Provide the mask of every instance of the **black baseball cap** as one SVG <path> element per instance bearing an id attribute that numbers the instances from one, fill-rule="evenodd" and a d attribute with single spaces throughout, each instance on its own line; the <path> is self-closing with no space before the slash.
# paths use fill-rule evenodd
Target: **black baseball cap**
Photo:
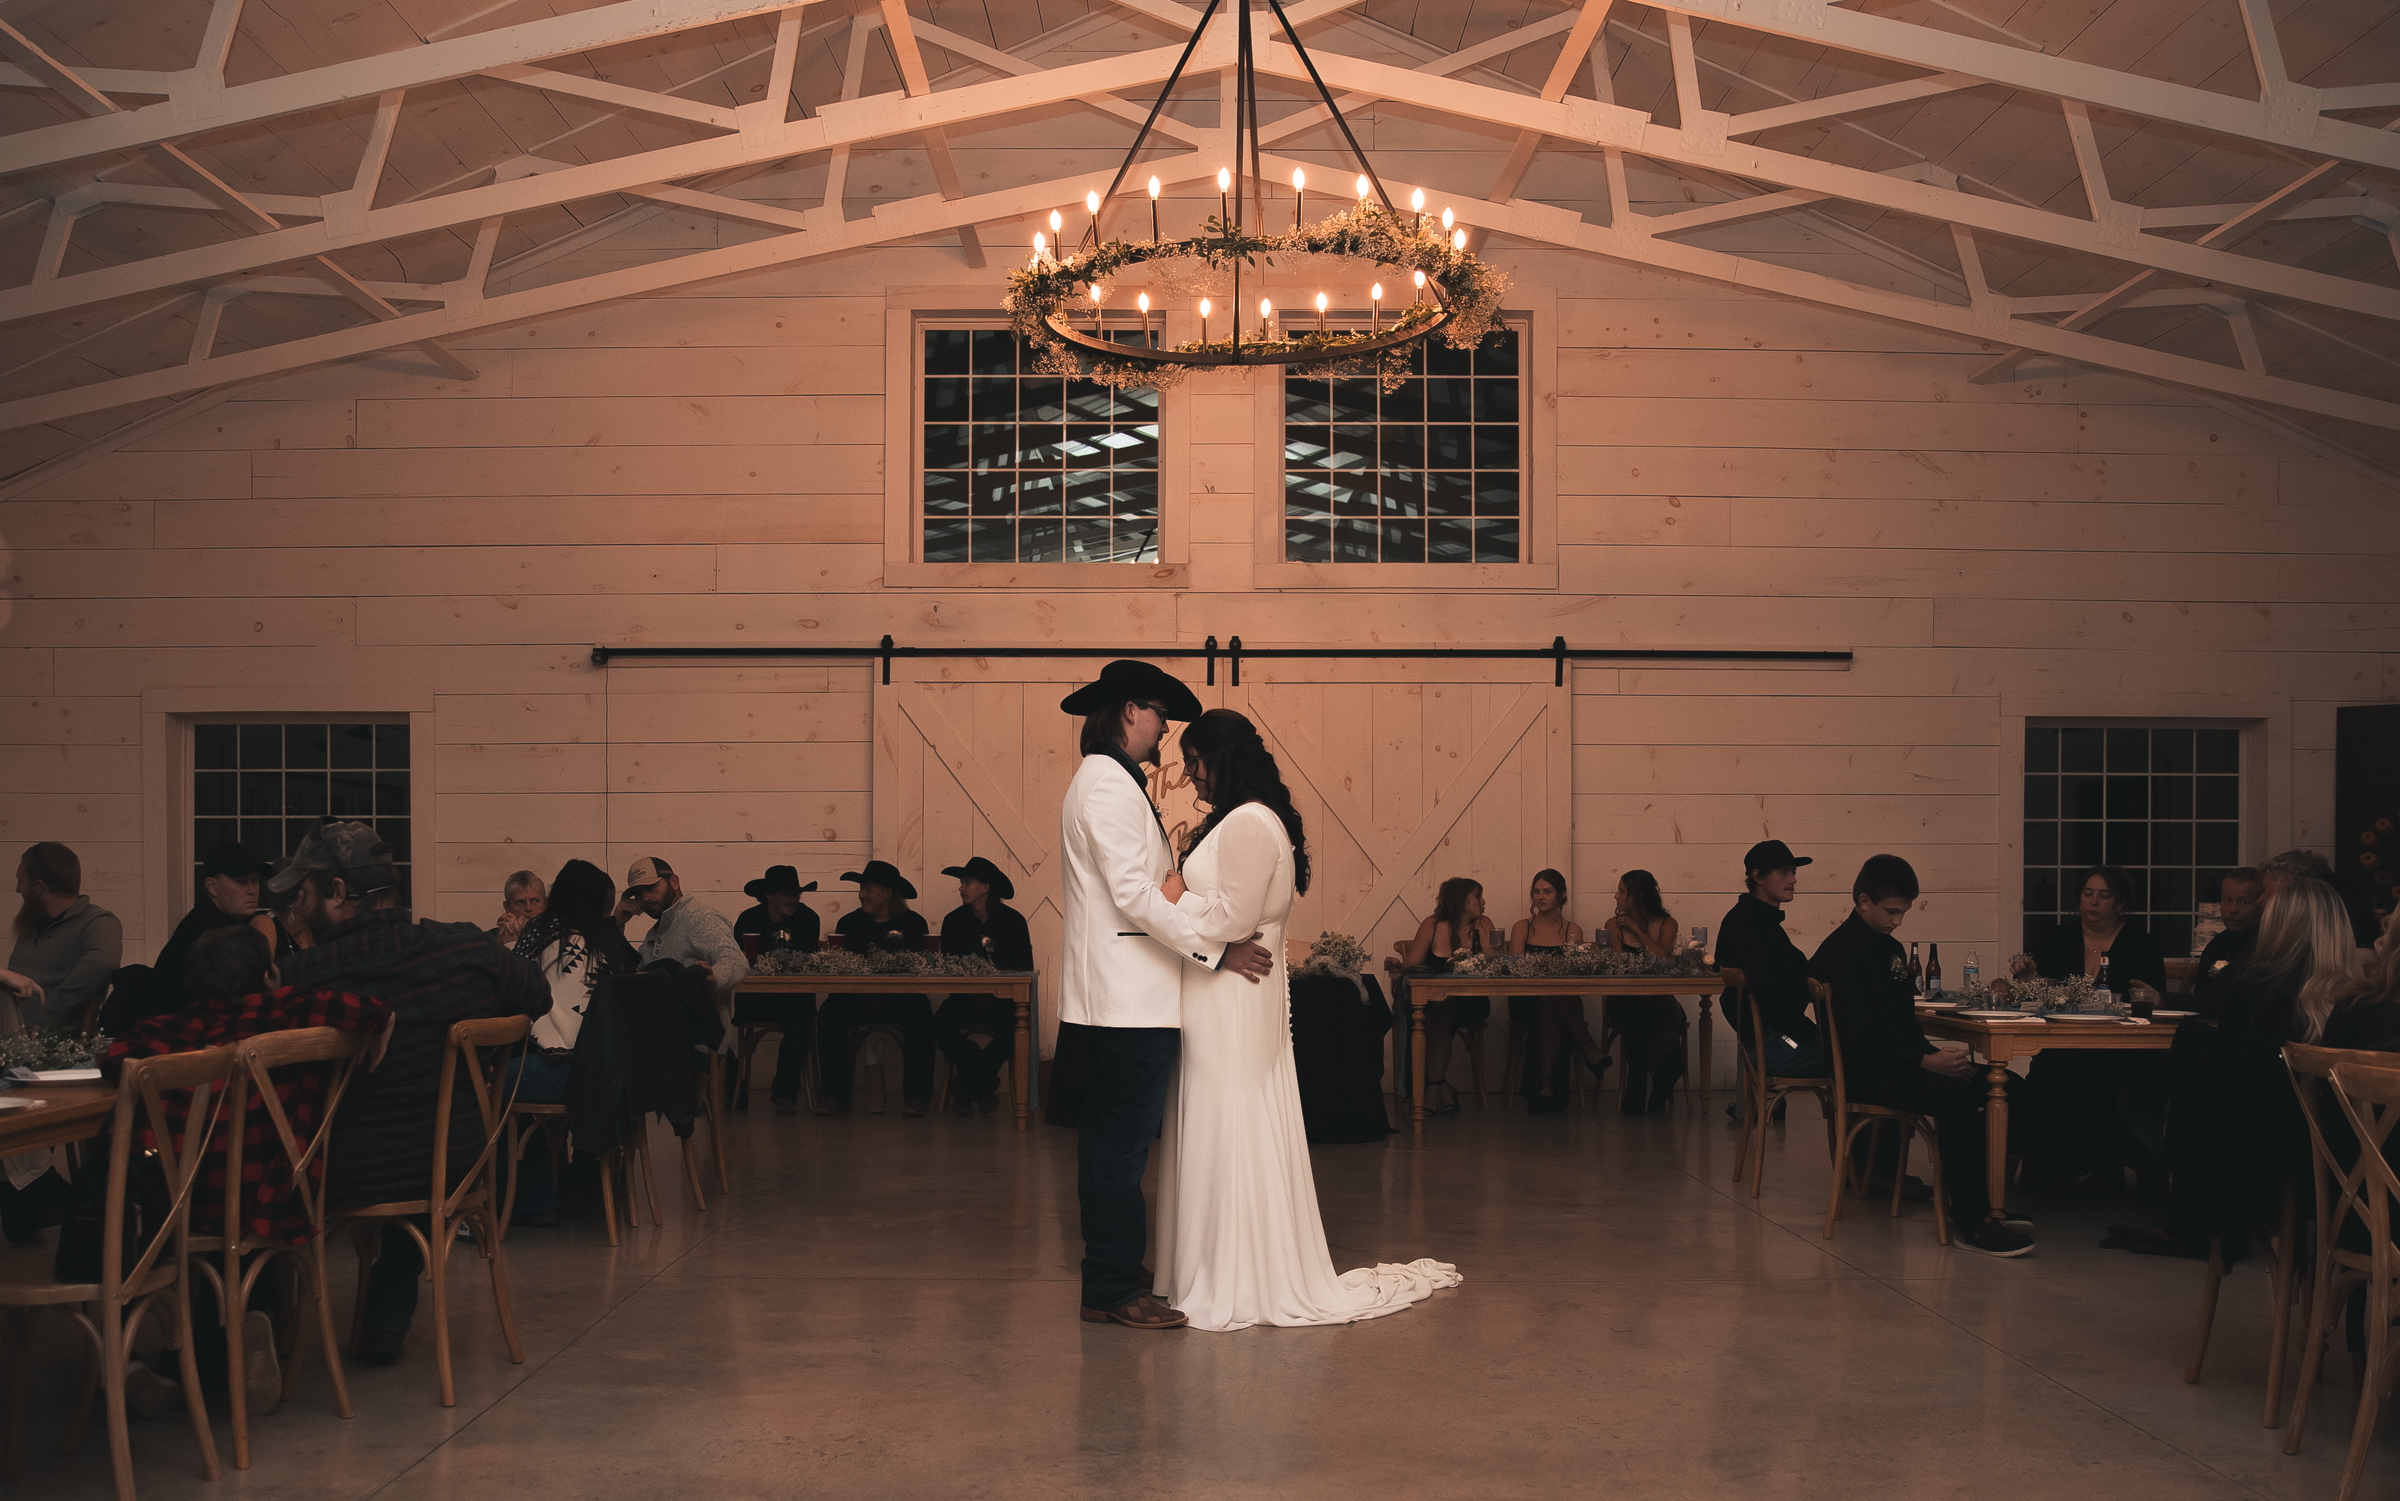
<path id="1" fill-rule="evenodd" d="M 267 874 L 268 867 L 239 843 L 228 843 L 212 849 L 202 861 L 198 870 L 203 877 L 231 877 L 243 879 L 260 879 Z"/>
<path id="2" fill-rule="evenodd" d="M 1811 857 L 1796 857 L 1786 843 L 1778 839 L 1770 839 L 1755 844 L 1745 853 L 1744 869 L 1753 871 L 1803 867 L 1814 862 Z"/>

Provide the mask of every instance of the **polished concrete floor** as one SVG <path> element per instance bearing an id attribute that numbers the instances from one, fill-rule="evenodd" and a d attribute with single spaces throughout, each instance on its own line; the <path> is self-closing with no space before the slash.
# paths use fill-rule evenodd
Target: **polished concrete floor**
<path id="1" fill-rule="evenodd" d="M 2202 1268 L 2095 1249 L 2123 1203 L 2040 1201 L 2041 1250 L 2010 1263 L 1938 1248 L 1926 1208 L 1854 1207 L 1831 1242 L 1820 1237 L 1827 1169 L 1809 1105 L 1771 1148 L 1764 1199 L 1729 1183 L 1734 1140 L 1719 1111 L 1627 1120 L 1611 1113 L 1465 1115 L 1436 1122 L 1424 1141 L 1317 1148 L 1318 1183 L 1338 1265 L 1430 1255 L 1458 1263 L 1467 1282 L 1402 1316 L 1342 1329 L 1143 1333 L 1077 1322 L 1072 1137 L 1051 1127 L 1020 1138 L 997 1119 L 775 1118 L 762 1102 L 730 1128 L 735 1192 L 607 1246 L 594 1208 L 509 1242 L 527 1363 L 509 1364 L 470 1253 L 459 1254 L 458 1406 L 439 1408 L 424 1315 L 400 1366 L 351 1372 L 357 1419 L 341 1421 L 313 1364 L 294 1403 L 255 1423 L 255 1467 L 203 1484 L 179 1415 L 133 1425 L 141 1494 L 166 1497 L 1480 1497 L 2105 1497 L 2112 1501 L 2331 1496 L 2354 1405 L 2347 1360 L 2337 1354 L 2300 1457 L 2260 1426 L 2267 1299 L 2254 1269 L 2230 1280 L 2206 1380 L 2179 1380 Z M 66 1346 L 49 1342 L 59 1379 L 35 1384 L 28 1473 L 13 1493 L 53 1501 L 109 1496 L 106 1442 L 96 1425 L 75 1457 L 55 1454 Z M 2365 1494 L 2400 1494 L 2400 1417 L 2390 1420 Z"/>

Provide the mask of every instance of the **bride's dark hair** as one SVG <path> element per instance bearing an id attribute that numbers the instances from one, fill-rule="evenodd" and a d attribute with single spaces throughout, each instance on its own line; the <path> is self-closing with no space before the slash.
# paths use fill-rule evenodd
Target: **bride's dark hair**
<path id="1" fill-rule="evenodd" d="M 1237 711 L 1211 708 L 1189 724 L 1179 740 L 1185 759 L 1205 766 L 1210 784 L 1211 812 L 1186 841 L 1186 856 L 1232 812 L 1246 802 L 1259 802 L 1280 819 L 1293 846 L 1295 892 L 1306 893 L 1310 883 L 1310 861 L 1302 823 L 1276 763 L 1253 723 Z"/>

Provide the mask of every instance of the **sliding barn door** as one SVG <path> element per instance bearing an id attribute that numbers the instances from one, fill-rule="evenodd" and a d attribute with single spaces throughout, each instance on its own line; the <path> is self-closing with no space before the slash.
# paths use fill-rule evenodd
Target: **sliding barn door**
<path id="1" fill-rule="evenodd" d="M 1280 763 L 1305 823 L 1317 872 L 1291 919 L 1291 936 L 1308 941 L 1327 928 L 1362 938 L 1379 957 L 1413 932 L 1443 878 L 1466 874 L 1485 883 L 1493 917 L 1504 926 L 1523 912 L 1523 892 L 1535 869 L 1569 867 L 1572 805 L 1568 692 L 1550 685 L 1546 664 L 1522 675 L 1484 663 L 1461 664 L 1445 679 L 1418 663 L 1358 664 L 1359 672 L 1326 672 L 1324 663 L 1245 664 L 1243 686 L 1203 685 L 1197 663 L 1171 662 L 1208 707 L 1236 708 L 1257 722 Z M 922 890 L 921 907 L 934 922 L 956 902 L 955 884 L 938 872 L 980 853 L 1011 875 L 1045 975 L 1055 976 L 1061 926 L 1057 855 L 1059 804 L 1078 765 L 1080 721 L 1058 711 L 1058 701 L 1105 663 L 1074 660 L 894 663 L 893 682 L 873 688 L 872 853 L 892 862 Z M 1177 844 L 1201 817 L 1171 738 L 1165 764 L 1150 781 Z M 1045 1007 L 1045 1051 L 1055 1034 L 1055 1010 Z"/>

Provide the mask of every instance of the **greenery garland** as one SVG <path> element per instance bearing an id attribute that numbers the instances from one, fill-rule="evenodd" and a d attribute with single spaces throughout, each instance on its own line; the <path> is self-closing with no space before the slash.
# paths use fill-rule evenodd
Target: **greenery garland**
<path id="1" fill-rule="evenodd" d="M 1687 948 L 1667 957 L 1584 944 L 1554 954 L 1542 953 L 1473 956 L 1455 962 L 1452 973 L 1463 976 L 1540 979 L 1557 978 L 1695 978 L 1713 976 L 1716 971 L 1698 954 Z"/>
<path id="2" fill-rule="evenodd" d="M 19 1068 L 40 1072 L 93 1067 L 110 1041 L 104 1034 L 79 1035 L 70 1027 L 57 1026 L 23 1031 L 0 1040 L 0 1071 Z"/>
<path id="3" fill-rule="evenodd" d="M 840 949 L 806 952 L 785 949 L 765 952 L 751 968 L 754 975 L 850 976 L 893 975 L 933 978 L 973 978 L 1004 974 L 989 960 L 977 955 L 928 954 L 921 951 L 879 951 L 863 955 Z"/>
<path id="4" fill-rule="evenodd" d="M 1969 1005 L 1999 1009 L 2017 1009 L 2032 1014 L 2102 1015 L 2123 1016 L 2130 1014 L 2130 1005 L 2118 995 L 2097 989 L 2089 976 L 2078 973 L 2061 980 L 2004 978 L 1995 982 L 1991 996 L 1966 996 Z"/>
<path id="5" fill-rule="evenodd" d="M 1401 275 L 1394 293 L 1414 291 L 1405 273 L 1422 270 L 1448 301 L 1453 316 L 1438 332 L 1453 349 L 1471 350 L 1483 341 L 1497 319 L 1510 278 L 1431 228 L 1410 225 L 1379 205 L 1364 203 L 1275 236 L 1240 232 L 1212 217 L 1203 235 L 1180 241 L 1147 242 L 1110 241 L 1066 260 L 1047 258 L 1011 271 L 1004 305 L 1016 331 L 1040 349 L 1042 371 L 1116 387 L 1172 388 L 1199 367 L 1105 358 L 1060 339 L 1044 320 L 1089 308 L 1088 291 L 1131 266 L 1189 258 L 1218 273 L 1239 265 L 1274 264 L 1274 256 L 1323 255 L 1395 267 Z M 1411 375 L 1412 344 L 1354 354 L 1343 352 L 1353 345 L 1432 322 L 1442 309 L 1431 300 L 1401 304 L 1374 335 L 1358 330 L 1309 331 L 1269 340 L 1243 339 L 1242 351 L 1313 356 L 1283 367 L 1296 376 L 1330 379 L 1372 375 L 1387 392 Z M 1178 344 L 1173 352 L 1227 354 L 1235 351 L 1231 338 Z"/>
<path id="6" fill-rule="evenodd" d="M 1298 972 L 1306 974 L 1355 976 L 1368 968 L 1372 956 L 1365 944 L 1355 937 L 1325 929 L 1312 944 L 1306 959 L 1298 968 Z"/>

